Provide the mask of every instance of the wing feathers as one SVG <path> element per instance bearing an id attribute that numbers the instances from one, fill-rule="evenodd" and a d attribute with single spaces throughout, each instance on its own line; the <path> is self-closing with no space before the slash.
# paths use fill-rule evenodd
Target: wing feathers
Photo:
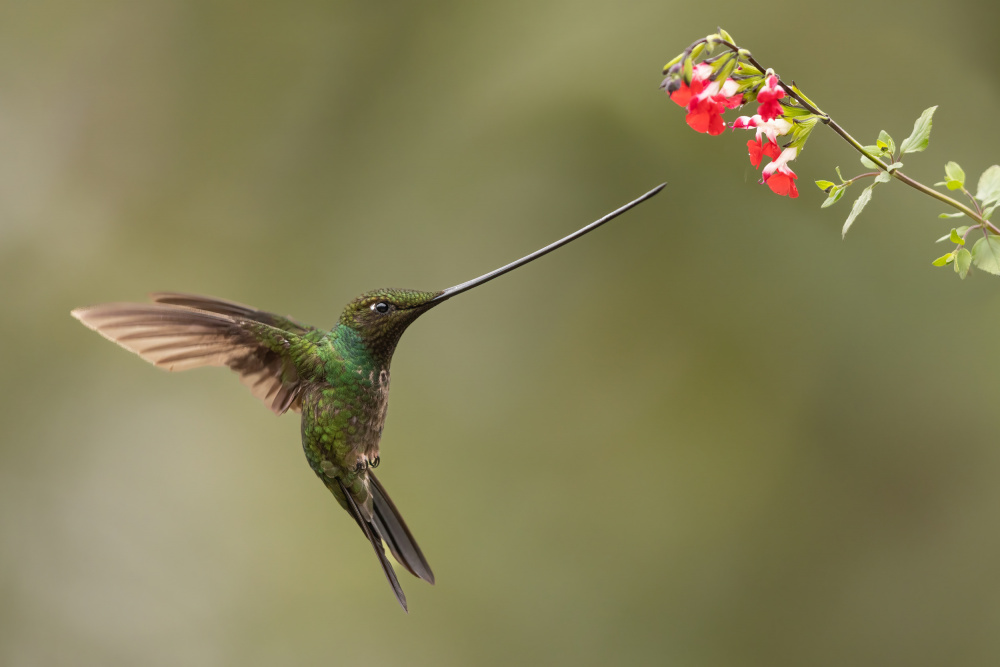
<path id="1" fill-rule="evenodd" d="M 296 362 L 285 353 L 291 342 L 299 338 L 296 330 L 269 325 L 266 320 L 270 319 L 304 332 L 308 329 L 288 320 L 230 302 L 189 295 L 160 294 L 161 304 L 114 303 L 76 309 L 71 314 L 88 327 L 153 364 L 176 372 L 204 366 L 227 366 L 238 373 L 254 394 L 278 415 L 290 409 L 297 410 L 302 386 Z M 211 305 L 216 311 L 195 309 L 191 304 Z M 182 303 L 166 303 L 170 298 Z"/>
<path id="2" fill-rule="evenodd" d="M 251 320 L 267 324 L 283 330 L 301 334 L 315 329 L 298 322 L 294 319 L 259 310 L 236 302 L 205 296 L 181 293 L 165 292 L 160 292 L 149 295 L 153 302 L 169 304 Z"/>

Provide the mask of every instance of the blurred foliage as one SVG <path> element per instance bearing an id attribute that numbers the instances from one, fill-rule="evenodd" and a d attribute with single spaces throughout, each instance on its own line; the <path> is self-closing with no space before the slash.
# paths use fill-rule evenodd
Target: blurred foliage
<path id="1" fill-rule="evenodd" d="M 971 144 L 967 109 L 997 109 L 996 3 L 868 2 L 794 5 L 796 30 L 776 32 L 773 13 L 745 3 L 663 3 L 61 2 L 0 4 L 0 278 L 3 288 L 0 472 L 0 663 L 8 665 L 347 664 L 386 665 L 595 664 L 879 665 L 996 664 L 1000 495 L 992 349 L 1000 319 L 1000 292 L 990 275 L 942 282 L 927 263 L 925 237 L 937 229 L 922 198 L 899 187 L 869 204 L 870 221 L 844 242 L 815 189 L 793 203 L 755 185 L 759 173 L 686 128 L 659 89 L 660 67 L 679 47 L 722 22 L 782 74 L 800 83 L 847 127 L 884 127 L 940 103 L 930 155 L 980 174 L 995 157 L 999 129 L 983 120 Z M 578 243 L 433 312 L 409 330 L 397 353 L 380 473 L 436 570 L 438 585 L 406 582 L 411 614 L 401 614 L 360 534 L 303 461 L 294 417 L 276 419 L 224 370 L 167 375 L 98 338 L 69 317 L 70 308 L 170 288 L 231 298 L 329 327 L 353 295 L 378 286 L 440 288 L 482 273 L 574 229 L 665 180 L 671 184 L 658 198 Z M 816 136 L 803 179 L 855 158 L 837 138 Z M 860 24 L 895 26 L 893 48 L 874 55 L 852 36 Z M 906 66 L 920 53 L 933 53 L 917 74 Z M 735 155 L 746 138 L 726 134 Z"/>

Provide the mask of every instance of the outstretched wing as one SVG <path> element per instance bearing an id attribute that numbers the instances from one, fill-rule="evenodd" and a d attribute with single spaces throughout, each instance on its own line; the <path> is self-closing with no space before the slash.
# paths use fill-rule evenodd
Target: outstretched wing
<path id="1" fill-rule="evenodd" d="M 149 295 L 152 302 L 170 304 L 260 322 L 283 330 L 302 335 L 317 330 L 291 318 L 259 310 L 249 306 L 235 302 L 206 296 L 182 293 L 168 292 L 157 292 Z"/>
<path id="2" fill-rule="evenodd" d="M 276 414 L 299 409 L 299 401 L 305 378 L 315 356 L 315 345 L 307 336 L 314 331 L 289 320 L 229 302 L 185 295 L 168 295 L 172 298 L 213 307 L 213 312 L 183 304 L 163 303 L 113 303 L 75 309 L 72 315 L 103 336 L 156 365 L 171 370 L 184 370 L 204 366 L 226 366 L 240 374 L 242 382 Z M 289 327 L 271 325 L 264 320 L 268 317 Z"/>

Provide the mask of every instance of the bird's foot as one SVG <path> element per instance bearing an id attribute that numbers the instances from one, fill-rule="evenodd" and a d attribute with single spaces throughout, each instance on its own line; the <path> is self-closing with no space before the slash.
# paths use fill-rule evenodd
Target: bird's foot
<path id="1" fill-rule="evenodd" d="M 362 458 L 357 461 L 354 467 L 355 472 L 359 473 L 368 469 L 369 468 L 377 468 L 380 462 L 380 457 L 377 456 L 372 459 Z"/>

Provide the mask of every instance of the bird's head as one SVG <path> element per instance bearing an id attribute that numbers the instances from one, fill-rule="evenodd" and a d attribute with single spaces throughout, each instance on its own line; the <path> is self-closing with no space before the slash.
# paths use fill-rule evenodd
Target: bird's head
<path id="1" fill-rule="evenodd" d="M 436 299 L 442 293 L 401 289 L 383 288 L 362 294 L 347 304 L 340 318 L 340 324 L 358 332 L 369 351 L 377 357 L 389 359 L 404 331 L 415 319 L 441 301 Z"/>

